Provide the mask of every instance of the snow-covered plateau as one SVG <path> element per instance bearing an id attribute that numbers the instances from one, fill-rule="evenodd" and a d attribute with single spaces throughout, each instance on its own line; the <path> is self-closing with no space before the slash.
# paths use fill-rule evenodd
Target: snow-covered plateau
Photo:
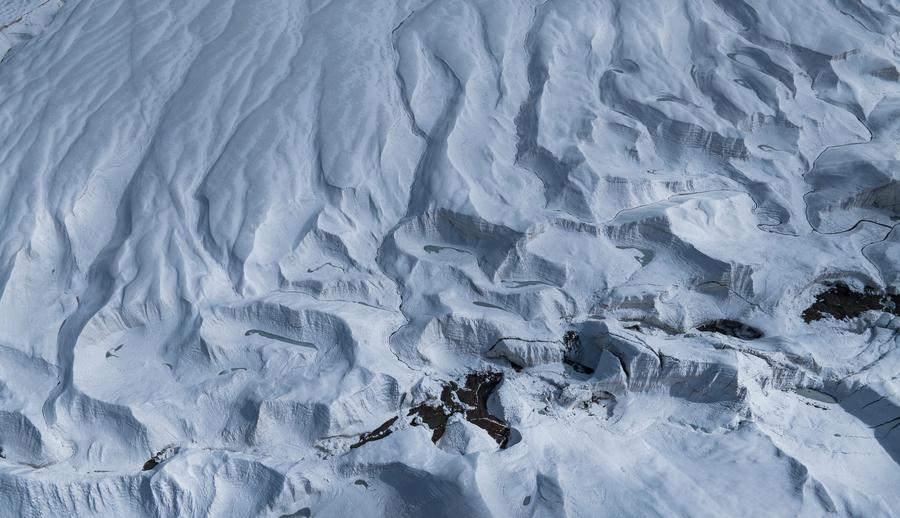
<path id="1" fill-rule="evenodd" d="M 0 0 L 0 517 L 547 517 L 900 516 L 900 1 L 876 0 Z"/>

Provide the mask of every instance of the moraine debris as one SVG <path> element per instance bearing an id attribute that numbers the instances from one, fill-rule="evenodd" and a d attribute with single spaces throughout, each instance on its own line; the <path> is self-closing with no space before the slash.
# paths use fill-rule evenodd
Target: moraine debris
<path id="1" fill-rule="evenodd" d="M 763 333 L 758 329 L 738 321 L 729 319 L 719 319 L 704 323 L 696 328 L 699 332 L 712 332 L 744 340 L 754 340 L 764 337 Z"/>
<path id="2" fill-rule="evenodd" d="M 374 430 L 360 435 L 359 441 L 350 446 L 351 450 L 357 448 L 367 443 L 382 439 L 390 435 L 394 431 L 390 429 L 399 417 L 394 416 Z"/>
<path id="3" fill-rule="evenodd" d="M 472 373 L 466 377 L 465 386 L 460 386 L 455 382 L 451 381 L 444 385 L 438 403 L 424 403 L 411 409 L 407 415 L 416 417 L 411 424 L 415 426 L 423 423 L 433 431 L 432 442 L 436 443 L 444 434 L 449 417 L 454 414 L 461 414 L 470 422 L 483 429 L 504 449 L 507 445 L 510 435 L 510 428 L 504 421 L 490 414 L 487 409 L 487 400 L 503 379 L 503 374 L 495 372 Z"/>
<path id="4" fill-rule="evenodd" d="M 806 323 L 822 319 L 827 315 L 843 320 L 859 317 L 864 312 L 870 310 L 877 310 L 891 313 L 896 316 L 900 316 L 900 294 L 888 294 L 881 292 L 870 286 L 866 286 L 862 292 L 855 291 L 843 282 L 837 282 L 824 291 L 817 295 L 814 303 L 801 314 Z"/>
<path id="5" fill-rule="evenodd" d="M 487 409 L 487 399 L 503 379 L 503 374 L 494 372 L 468 374 L 463 387 L 452 380 L 443 386 L 439 402 L 426 402 L 410 409 L 407 415 L 414 418 L 411 424 L 415 426 L 423 424 L 433 430 L 432 440 L 435 444 L 443 435 L 450 417 L 455 414 L 461 414 L 470 422 L 483 429 L 503 448 L 508 444 L 511 429 L 504 421 L 490 414 Z M 358 441 L 350 446 L 351 450 L 368 443 L 382 439 L 394 432 L 393 427 L 398 419 L 398 415 L 388 420 L 373 431 L 361 434 Z"/>
<path id="6" fill-rule="evenodd" d="M 176 452 L 176 448 L 173 446 L 167 446 L 158 452 L 145 462 L 142 468 L 143 471 L 151 471 L 164 461 L 172 457 Z"/>

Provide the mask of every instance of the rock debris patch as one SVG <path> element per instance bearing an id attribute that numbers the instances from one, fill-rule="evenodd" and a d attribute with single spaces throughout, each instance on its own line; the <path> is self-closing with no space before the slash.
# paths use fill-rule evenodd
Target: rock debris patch
<path id="1" fill-rule="evenodd" d="M 738 321 L 727 319 L 720 319 L 705 323 L 697 327 L 697 330 L 704 332 L 711 332 L 746 340 L 755 340 L 763 337 L 763 333 L 759 330 L 753 327 Z"/>
<path id="2" fill-rule="evenodd" d="M 837 319 L 842 320 L 857 318 L 866 311 L 875 310 L 890 313 L 896 316 L 900 316 L 900 294 L 888 294 L 880 291 L 870 286 L 866 286 L 862 291 L 855 291 L 846 284 L 841 282 L 837 282 L 824 291 L 816 295 L 815 302 L 801 314 L 806 324 L 822 319 L 826 316 L 831 316 Z"/>
<path id="3" fill-rule="evenodd" d="M 509 440 L 510 429 L 505 421 L 489 413 L 486 401 L 503 380 L 503 375 L 495 372 L 471 373 L 466 378 L 464 386 L 452 381 L 444 385 L 438 402 L 424 403 L 411 409 L 407 415 L 414 417 L 413 425 L 425 424 L 433 431 L 432 442 L 436 443 L 444 434 L 449 418 L 455 414 L 463 415 L 465 419 L 486 431 L 498 444 L 501 448 L 505 448 Z"/>

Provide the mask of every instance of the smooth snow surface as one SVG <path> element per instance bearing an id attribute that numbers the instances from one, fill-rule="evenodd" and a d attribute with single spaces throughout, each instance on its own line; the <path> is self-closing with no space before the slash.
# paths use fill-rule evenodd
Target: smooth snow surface
<path id="1" fill-rule="evenodd" d="M 5 0 L 0 2 L 0 516 L 900 516 L 900 3 L 897 0 Z M 478 409 L 445 388 L 485 370 L 504 375 Z M 443 393 L 458 410 L 443 421 L 439 440 L 414 408 L 440 408 Z M 844 319 L 826 314 L 830 301 L 869 296 L 864 307 Z M 846 294 L 820 303 L 825 313 L 807 323 L 802 315 L 830 285 Z"/>

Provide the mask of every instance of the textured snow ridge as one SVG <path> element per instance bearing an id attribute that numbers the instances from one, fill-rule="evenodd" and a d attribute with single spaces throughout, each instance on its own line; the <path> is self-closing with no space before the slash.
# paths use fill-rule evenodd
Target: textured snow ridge
<path id="1" fill-rule="evenodd" d="M 0 516 L 290 516 L 900 516 L 900 3 L 892 0 L 6 0 L 0 8 Z"/>
<path id="2" fill-rule="evenodd" d="M 41 32 L 52 20 L 54 16 L 63 4 L 63 0 L 5 0 L 0 7 L 0 60 L 14 46 L 21 42 L 29 40 Z"/>

